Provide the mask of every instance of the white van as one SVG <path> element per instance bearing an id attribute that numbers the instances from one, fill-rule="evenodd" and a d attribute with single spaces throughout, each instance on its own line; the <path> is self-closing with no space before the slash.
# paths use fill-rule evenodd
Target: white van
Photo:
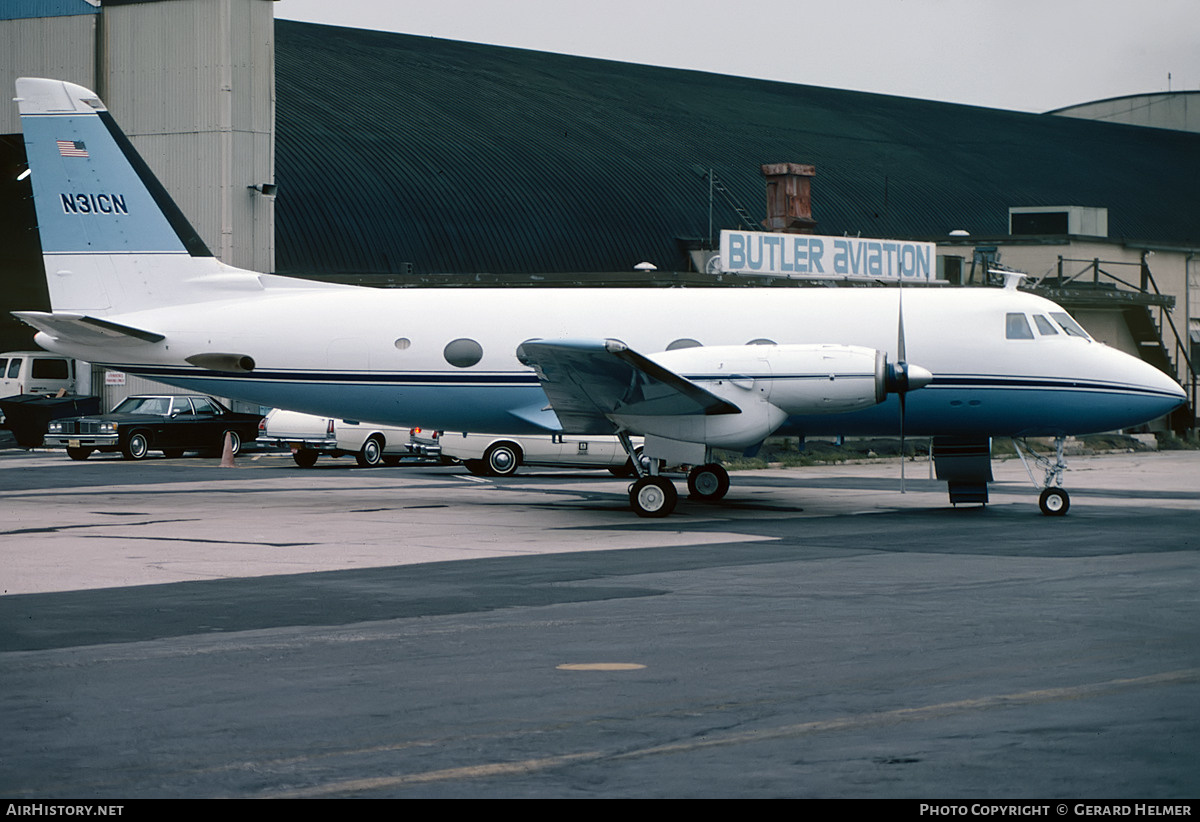
<path id="1" fill-rule="evenodd" d="M 0 354 L 0 397 L 28 394 L 55 395 L 61 390 L 74 394 L 76 386 L 75 361 L 71 358 L 42 351 L 17 351 Z"/>

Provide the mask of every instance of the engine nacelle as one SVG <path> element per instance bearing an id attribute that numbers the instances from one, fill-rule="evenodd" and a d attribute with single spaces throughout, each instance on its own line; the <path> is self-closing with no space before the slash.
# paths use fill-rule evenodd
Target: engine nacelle
<path id="1" fill-rule="evenodd" d="M 742 449 L 758 443 L 775 431 L 791 415 L 842 413 L 869 407 L 883 401 L 888 392 L 889 371 L 885 353 L 864 347 L 836 345 L 793 344 L 696 347 L 649 355 L 651 360 L 737 406 L 742 413 L 666 417 L 613 415 L 614 421 L 640 433 L 723 448 Z"/>
<path id="2" fill-rule="evenodd" d="M 884 400 L 888 392 L 888 366 L 885 352 L 863 347 L 827 344 L 790 344 L 699 347 L 666 352 L 650 356 L 654 361 L 737 405 L 750 396 L 765 399 L 789 415 L 843 413 L 870 407 Z"/>

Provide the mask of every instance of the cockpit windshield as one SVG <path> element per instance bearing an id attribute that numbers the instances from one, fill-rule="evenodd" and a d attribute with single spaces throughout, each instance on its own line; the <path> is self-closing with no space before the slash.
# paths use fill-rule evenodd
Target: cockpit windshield
<path id="1" fill-rule="evenodd" d="M 1064 312 L 1052 312 L 1051 315 L 1062 327 L 1067 334 L 1071 336 L 1076 336 L 1090 340 L 1091 338 L 1083 328 L 1068 314 Z"/>
<path id="2" fill-rule="evenodd" d="M 1037 330 L 1036 336 L 1026 314 L 1017 312 L 1006 313 L 1005 335 L 1008 340 L 1032 340 L 1041 337 L 1059 337 L 1059 327 L 1068 336 L 1081 338 L 1091 342 L 1091 338 L 1087 333 L 1070 315 L 1064 312 L 1050 312 L 1049 315 L 1055 322 L 1040 314 L 1031 315 Z"/>

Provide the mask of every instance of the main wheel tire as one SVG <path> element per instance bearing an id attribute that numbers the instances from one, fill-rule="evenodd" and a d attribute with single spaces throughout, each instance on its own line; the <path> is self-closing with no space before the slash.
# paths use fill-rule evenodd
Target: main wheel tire
<path id="1" fill-rule="evenodd" d="M 381 464 L 383 460 L 383 452 L 384 446 L 382 441 L 379 437 L 373 436 L 366 440 L 360 450 L 355 456 L 357 463 L 360 467 L 375 467 Z"/>
<path id="2" fill-rule="evenodd" d="M 1039 506 L 1043 514 L 1049 516 L 1061 516 L 1066 514 L 1070 506 L 1069 495 L 1064 489 L 1057 487 L 1048 487 L 1043 490 L 1039 497 Z"/>
<path id="3" fill-rule="evenodd" d="M 651 518 L 662 518 L 672 513 L 678 501 L 678 495 L 673 483 L 669 479 L 659 476 L 647 476 L 640 478 L 632 484 L 629 495 L 631 505 L 638 517 Z"/>
<path id="4" fill-rule="evenodd" d="M 727 471 L 719 464 L 712 463 L 694 467 L 688 474 L 687 483 L 689 497 L 703 501 L 714 502 L 723 498 L 729 490 L 730 484 L 730 479 Z"/>
<path id="5" fill-rule="evenodd" d="M 304 468 L 310 468 L 314 466 L 319 456 L 319 452 L 313 449 L 300 449 L 293 452 L 293 459 L 297 466 Z"/>
<path id="6" fill-rule="evenodd" d="M 144 432 L 134 432 L 126 441 L 122 447 L 122 453 L 125 459 L 132 460 L 139 460 L 143 459 L 147 456 L 149 449 L 149 438 Z"/>
<path id="7" fill-rule="evenodd" d="M 68 457 L 73 460 L 80 461 L 87 460 L 93 451 L 93 449 L 84 447 L 75 448 L 69 447 L 66 450 Z"/>
<path id="8" fill-rule="evenodd" d="M 509 443 L 498 443 L 491 446 L 484 455 L 484 460 L 488 474 L 495 476 L 509 476 L 514 475 L 521 463 L 521 453 L 518 447 Z"/>

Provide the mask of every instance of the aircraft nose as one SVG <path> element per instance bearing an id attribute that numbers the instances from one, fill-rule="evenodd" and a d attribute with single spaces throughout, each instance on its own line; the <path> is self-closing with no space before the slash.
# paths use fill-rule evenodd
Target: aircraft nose
<path id="1" fill-rule="evenodd" d="M 1136 364 L 1138 368 L 1138 382 L 1147 397 L 1147 408 L 1157 411 L 1157 416 L 1169 413 L 1187 401 L 1187 392 L 1176 380 L 1153 365 L 1139 359 Z"/>

